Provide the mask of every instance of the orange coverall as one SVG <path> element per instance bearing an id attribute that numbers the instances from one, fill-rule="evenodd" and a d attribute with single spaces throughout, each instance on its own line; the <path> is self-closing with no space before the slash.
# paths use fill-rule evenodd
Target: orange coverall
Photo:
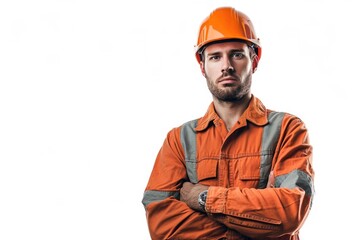
<path id="1" fill-rule="evenodd" d="M 253 96 L 251 102 L 234 127 L 228 132 L 224 123 L 215 112 L 213 102 L 209 107 L 205 116 L 173 129 L 169 132 L 157 157 L 142 201 L 145 207 L 149 230 L 152 240 L 172 239 L 282 239 L 299 239 L 298 232 L 309 212 L 314 192 L 313 182 L 314 172 L 312 166 L 312 148 L 309 142 L 307 130 L 303 122 L 298 118 L 287 113 L 281 113 L 267 110 L 260 100 Z M 204 184 L 209 186 L 205 209 L 206 213 L 195 211 L 179 200 L 179 191 L 185 181 Z M 271 170 L 274 174 L 275 181 L 274 187 L 266 187 Z"/>

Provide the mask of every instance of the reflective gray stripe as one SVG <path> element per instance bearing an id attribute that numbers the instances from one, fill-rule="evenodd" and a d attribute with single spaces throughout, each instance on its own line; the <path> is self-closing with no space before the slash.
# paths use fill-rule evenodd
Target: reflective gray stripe
<path id="1" fill-rule="evenodd" d="M 299 170 L 293 170 L 292 172 L 276 177 L 275 182 L 275 187 L 287 188 L 292 189 L 298 187 L 304 190 L 306 194 L 307 195 L 311 197 L 313 196 L 314 192 L 314 187 L 312 179 L 306 172 Z"/>
<path id="2" fill-rule="evenodd" d="M 143 198 L 142 203 L 144 206 L 145 207 L 150 203 L 157 201 L 160 201 L 172 196 L 179 200 L 180 196 L 179 192 L 167 192 L 163 191 L 147 190 L 149 191 L 145 191 Z"/>
<path id="3" fill-rule="evenodd" d="M 264 127 L 262 138 L 261 157 L 260 162 L 261 160 L 260 167 L 260 179 L 258 187 L 261 189 L 266 188 L 269 174 L 271 169 L 272 161 L 275 149 L 279 138 L 281 127 L 282 121 L 285 113 L 277 112 L 270 112 L 268 118 L 269 123 Z"/>
<path id="4" fill-rule="evenodd" d="M 196 149 L 196 134 L 195 129 L 197 125 L 197 120 L 193 120 L 186 123 L 182 126 L 180 135 L 181 139 L 181 142 L 184 150 L 186 167 L 188 177 L 189 177 L 190 182 L 194 183 L 198 183 L 198 179 L 196 167 L 197 166 Z"/>

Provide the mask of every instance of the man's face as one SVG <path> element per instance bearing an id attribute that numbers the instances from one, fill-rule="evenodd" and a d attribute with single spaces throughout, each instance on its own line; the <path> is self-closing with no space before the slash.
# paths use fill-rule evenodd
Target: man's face
<path id="1" fill-rule="evenodd" d="M 252 69 L 252 61 L 249 48 L 246 43 L 234 41 L 227 42 L 217 43 L 212 44 L 205 48 L 203 59 L 200 63 L 201 69 L 203 74 L 207 80 L 208 87 L 213 96 L 220 101 L 230 102 L 239 101 L 245 96 L 250 97 L 251 95 L 250 90 L 253 70 Z"/>

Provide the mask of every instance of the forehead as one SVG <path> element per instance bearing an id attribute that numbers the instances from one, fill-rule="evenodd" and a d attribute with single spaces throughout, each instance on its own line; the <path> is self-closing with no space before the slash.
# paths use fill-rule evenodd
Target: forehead
<path id="1" fill-rule="evenodd" d="M 228 42 L 223 42 L 215 43 L 211 44 L 204 49 L 204 53 L 207 54 L 209 54 L 215 52 L 226 52 L 240 50 L 247 51 L 248 49 L 248 47 L 246 43 L 237 41 L 226 41 Z"/>

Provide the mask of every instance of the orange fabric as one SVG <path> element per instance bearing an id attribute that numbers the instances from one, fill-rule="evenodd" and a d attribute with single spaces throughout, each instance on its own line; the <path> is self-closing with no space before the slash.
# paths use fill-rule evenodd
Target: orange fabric
<path id="1" fill-rule="evenodd" d="M 161 201 L 154 201 L 147 205 L 146 212 L 150 235 L 154 239 L 264 239 L 298 239 L 298 231 L 309 213 L 311 196 L 305 195 L 305 191 L 300 188 L 274 188 L 256 189 L 259 183 L 259 178 L 261 141 L 263 128 L 267 123 L 267 117 L 270 111 L 266 109 L 259 99 L 253 96 L 248 108 L 239 119 L 237 124 L 228 132 L 223 121 L 219 118 L 212 103 L 205 116 L 199 119 L 197 129 L 197 157 L 198 161 L 197 170 L 199 183 L 210 186 L 206 203 L 207 214 L 198 212 L 191 209 L 184 203 L 174 197 L 169 197 Z M 272 162 L 272 167 L 275 178 L 296 170 L 303 171 L 313 179 L 314 175 L 312 167 L 312 148 L 309 142 L 307 131 L 302 121 L 293 115 L 285 114 L 281 127 L 280 135 Z M 183 150 L 180 138 L 180 127 L 171 130 L 157 156 L 146 190 L 173 192 L 179 191 L 184 181 L 189 181 L 187 177 Z"/>

